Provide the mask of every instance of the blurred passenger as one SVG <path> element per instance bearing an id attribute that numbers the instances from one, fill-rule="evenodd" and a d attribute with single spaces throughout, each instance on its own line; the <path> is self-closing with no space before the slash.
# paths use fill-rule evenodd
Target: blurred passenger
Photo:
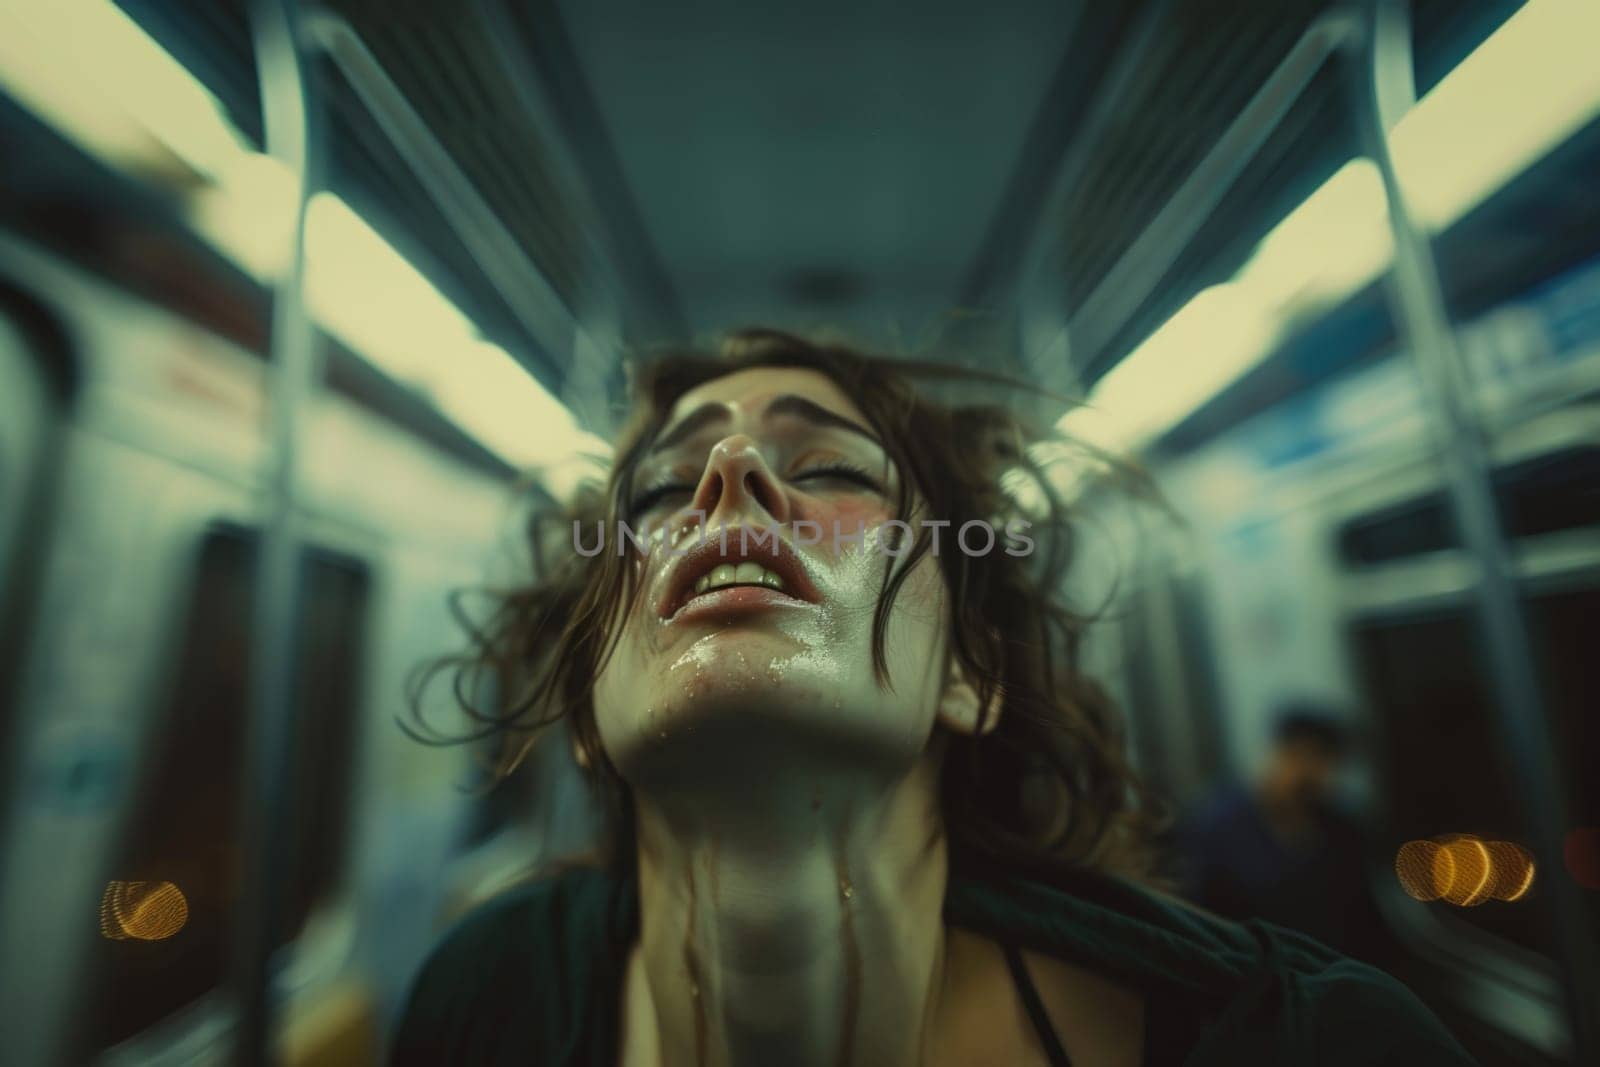
<path id="1" fill-rule="evenodd" d="M 1334 785 L 1351 747 L 1346 730 L 1330 712 L 1314 705 L 1298 704 L 1280 710 L 1268 758 L 1254 782 L 1227 790 L 1194 816 L 1179 834 L 1187 893 L 1193 901 L 1223 916 L 1238 919 L 1258 918 L 1300 931 L 1342 951 L 1373 961 L 1382 959 L 1384 938 L 1365 876 L 1365 840 L 1358 823 L 1335 804 Z"/>
<path id="2" fill-rule="evenodd" d="M 1070 535 L 1066 510 L 1034 469 L 1042 503 L 1019 542 L 1005 485 L 1029 469 L 1026 431 L 1003 406 L 942 405 L 915 388 L 915 374 L 947 381 L 963 372 L 875 358 L 769 331 L 746 331 L 720 357 L 692 354 L 645 363 L 639 417 L 618 447 L 609 485 L 559 520 L 583 533 L 567 559 L 512 592 L 459 667 L 523 675 L 512 714 L 499 720 L 519 753 L 554 720 L 570 720 L 579 758 L 609 803 L 611 848 L 593 865 L 557 872 L 479 907 L 446 936 L 417 979 L 393 1047 L 398 1065 L 644 1064 L 757 1065 L 1376 1063 L 1468 1064 L 1448 1032 L 1399 984 L 1310 942 L 1207 917 L 1146 887 L 1147 829 L 1111 713 L 1075 665 L 1080 618 L 1058 599 Z M 642 541 L 596 543 L 619 519 Z M 990 522 L 1008 533 L 972 536 Z"/>

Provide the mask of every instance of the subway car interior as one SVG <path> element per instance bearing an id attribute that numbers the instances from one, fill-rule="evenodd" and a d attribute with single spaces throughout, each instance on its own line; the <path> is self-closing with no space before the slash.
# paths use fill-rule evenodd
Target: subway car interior
<path id="1" fill-rule="evenodd" d="M 413 688 L 417 665 L 460 648 L 472 591 L 517 579 L 529 507 L 572 500 L 611 456 L 635 368 L 653 352 L 756 324 L 997 372 L 1025 383 L 1014 402 L 1092 448 L 1055 467 L 1084 533 L 1075 597 L 1095 607 L 1084 660 L 1121 709 L 1131 761 L 1169 812 L 1174 885 L 1188 827 L 1270 773 L 1288 708 L 1308 708 L 1339 750 L 1327 796 L 1361 833 L 1336 874 L 1372 913 L 1361 941 L 1338 946 L 1395 974 L 1483 1065 L 1600 1064 L 1600 10 L 1593 0 L 1175 0 L 807 5 L 550 0 L 0 0 L 0 1044 L 6 1064 L 379 1064 L 417 968 L 453 920 L 539 866 L 585 851 L 601 819 L 569 745 L 541 743 L 505 781 L 492 783 L 484 744 L 419 741 L 408 708 L 452 723 L 450 693 Z M 1142 470 L 1157 492 L 1129 500 L 1106 466 Z"/>

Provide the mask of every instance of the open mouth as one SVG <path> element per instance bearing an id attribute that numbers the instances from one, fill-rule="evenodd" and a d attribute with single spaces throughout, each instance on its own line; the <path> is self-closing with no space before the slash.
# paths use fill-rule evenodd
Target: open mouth
<path id="1" fill-rule="evenodd" d="M 707 537 L 703 542 L 687 552 L 674 567 L 667 594 L 660 605 L 660 616 L 668 619 L 693 600 L 729 589 L 745 587 L 780 595 L 784 598 L 813 603 L 818 601 L 818 594 L 795 550 L 772 533 L 753 545 L 746 544 L 743 537 Z"/>
<path id="2" fill-rule="evenodd" d="M 754 562 L 746 561 L 736 564 L 721 564 L 697 580 L 693 585 L 690 599 L 710 590 L 734 586 L 762 586 L 783 592 L 784 584 L 781 575 Z"/>

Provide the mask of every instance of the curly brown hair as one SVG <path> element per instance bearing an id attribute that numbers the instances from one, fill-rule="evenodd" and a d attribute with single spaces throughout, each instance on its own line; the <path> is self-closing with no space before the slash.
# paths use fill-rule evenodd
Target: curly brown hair
<path id="1" fill-rule="evenodd" d="M 635 573 L 621 553 L 578 554 L 567 532 L 628 517 L 635 471 L 680 397 L 704 382 L 751 367 L 805 368 L 824 374 L 853 399 L 902 474 L 895 516 L 930 515 L 958 529 L 967 521 L 1026 521 L 1036 549 L 1030 554 L 933 552 L 946 584 L 951 653 L 973 682 L 984 709 L 997 695 L 1000 719 L 992 731 L 948 738 L 940 789 L 952 863 L 981 863 L 1037 871 L 1086 869 L 1138 878 L 1150 873 L 1153 805 L 1125 757 L 1120 719 L 1104 690 L 1080 672 L 1079 647 L 1090 616 L 1068 606 L 1063 587 L 1074 556 L 1074 523 L 1038 446 L 1054 442 L 1067 446 L 1067 455 L 1121 471 L 1127 484 L 1144 485 L 1133 468 L 1052 432 L 1038 432 L 1012 411 L 998 404 L 942 403 L 926 394 L 941 386 L 988 386 L 1039 394 L 1036 388 L 1001 375 L 922 360 L 868 355 L 841 344 L 816 342 L 775 330 L 753 329 L 732 334 L 717 353 L 679 350 L 642 365 L 635 381 L 636 410 L 619 443 L 606 485 L 588 487 L 568 506 L 537 509 L 527 529 L 534 574 L 524 585 L 490 594 L 488 618 L 475 622 L 454 602 L 470 640 L 467 650 L 426 664 L 413 680 L 414 736 L 437 743 L 495 736 L 501 742 L 497 771 L 508 775 L 550 727 L 565 723 L 608 813 L 607 861 L 631 865 L 634 845 L 631 798 L 599 742 L 593 704 L 594 683 L 621 630 L 613 623 L 639 590 Z M 902 566 L 886 568 L 873 626 L 873 659 L 880 686 L 890 685 L 883 646 L 889 615 L 910 568 L 931 551 L 930 528 L 921 524 Z M 456 701 L 475 726 L 464 735 L 435 731 L 422 719 L 421 693 L 441 674 L 451 676 Z"/>

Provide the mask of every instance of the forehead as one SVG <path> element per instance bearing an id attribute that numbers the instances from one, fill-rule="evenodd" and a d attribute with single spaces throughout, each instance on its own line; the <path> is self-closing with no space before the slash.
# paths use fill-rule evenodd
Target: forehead
<path id="1" fill-rule="evenodd" d="M 739 415 L 758 415 L 772 400 L 785 395 L 800 396 L 834 413 L 865 425 L 867 421 L 862 413 L 833 380 L 821 372 L 807 368 L 781 367 L 757 367 L 738 371 L 707 381 L 683 394 L 674 405 L 667 421 L 668 425 L 707 404 L 727 404 Z"/>

